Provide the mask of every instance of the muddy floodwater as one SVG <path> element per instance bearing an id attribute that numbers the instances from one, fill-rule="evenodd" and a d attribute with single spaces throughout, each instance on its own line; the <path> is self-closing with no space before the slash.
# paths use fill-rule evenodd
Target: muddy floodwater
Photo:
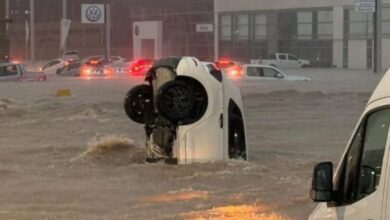
<path id="1" fill-rule="evenodd" d="M 242 219 L 280 220 L 285 219 L 299 220 L 306 219 L 315 206 L 309 199 L 309 193 L 312 169 L 316 163 L 323 161 L 337 162 L 366 103 L 381 76 L 366 71 L 310 69 L 285 71 L 289 74 L 298 74 L 312 78 L 312 82 L 236 82 L 243 92 L 250 161 L 230 161 L 176 166 L 160 164 L 144 164 L 143 159 L 144 132 L 142 125 L 131 122 L 126 116 L 123 109 L 123 100 L 127 90 L 143 80 L 129 78 L 84 80 L 73 78 L 49 77 L 47 82 L 37 83 L 0 83 L 0 219 L 65 219 L 140 219 L 221 219 L 225 220 Z M 70 89 L 71 97 L 57 97 L 56 92 L 61 89 Z"/>

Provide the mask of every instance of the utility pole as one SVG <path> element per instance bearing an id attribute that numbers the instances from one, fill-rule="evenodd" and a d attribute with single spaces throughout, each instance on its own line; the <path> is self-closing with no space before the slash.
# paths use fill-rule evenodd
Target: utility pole
<path id="1" fill-rule="evenodd" d="M 34 0 L 30 0 L 30 53 L 31 53 L 30 57 L 30 61 L 33 62 L 35 61 L 35 9 Z"/>
<path id="2" fill-rule="evenodd" d="M 375 4 L 374 21 L 374 37 L 373 35 L 374 41 L 374 73 L 382 73 L 382 0 L 376 0 Z"/>
<path id="3" fill-rule="evenodd" d="M 110 56 L 111 58 L 111 16 L 110 12 L 111 12 L 110 8 L 110 4 L 105 4 L 105 19 L 106 35 L 106 41 L 105 56 L 107 60 Z"/>
<path id="4" fill-rule="evenodd" d="M 6 38 L 8 42 L 9 39 L 9 22 L 10 24 L 9 20 L 10 22 L 9 15 L 9 0 L 6 0 L 5 3 L 5 17 L 8 22 L 6 22 Z"/>
<path id="5" fill-rule="evenodd" d="M 63 22 L 66 18 L 67 20 L 67 0 L 62 0 L 62 19 L 60 27 L 61 25 L 61 29 L 63 28 L 62 25 L 62 20 Z M 66 50 L 67 47 L 66 38 L 64 42 L 63 48 L 61 48 L 60 55 L 61 58 Z"/>

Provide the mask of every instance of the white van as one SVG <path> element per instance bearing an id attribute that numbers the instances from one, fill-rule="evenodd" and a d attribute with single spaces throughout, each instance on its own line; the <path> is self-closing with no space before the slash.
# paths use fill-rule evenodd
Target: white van
<path id="1" fill-rule="evenodd" d="M 390 114 L 390 69 L 377 87 L 369 101 L 357 125 L 333 177 L 333 166 L 331 162 L 326 162 L 318 164 L 314 169 L 311 196 L 315 202 L 322 202 L 312 213 L 308 219 L 313 220 L 386 220 L 390 219 L 390 181 L 389 150 L 390 140 L 389 136 Z"/>

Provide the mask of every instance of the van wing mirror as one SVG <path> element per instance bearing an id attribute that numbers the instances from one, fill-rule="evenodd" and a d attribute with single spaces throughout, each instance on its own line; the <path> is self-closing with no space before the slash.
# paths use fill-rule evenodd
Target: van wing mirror
<path id="1" fill-rule="evenodd" d="M 314 202 L 329 202 L 333 201 L 333 166 L 332 162 L 325 162 L 318 164 L 314 169 L 312 182 L 311 197 Z"/>

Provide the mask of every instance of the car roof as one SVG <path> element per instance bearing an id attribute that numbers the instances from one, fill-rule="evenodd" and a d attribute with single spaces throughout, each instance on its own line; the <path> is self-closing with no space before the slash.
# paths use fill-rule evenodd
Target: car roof
<path id="1" fill-rule="evenodd" d="M 245 64 L 242 66 L 247 67 L 263 67 L 268 68 L 279 69 L 273 66 L 261 64 Z"/>
<path id="2" fill-rule="evenodd" d="M 7 62 L 0 62 L 0 66 L 4 66 L 13 65 L 18 65 L 16 64 L 15 64 Z"/>
<path id="3" fill-rule="evenodd" d="M 390 68 L 383 77 L 374 91 L 368 103 L 369 104 L 375 101 L 386 98 L 390 98 Z"/>

